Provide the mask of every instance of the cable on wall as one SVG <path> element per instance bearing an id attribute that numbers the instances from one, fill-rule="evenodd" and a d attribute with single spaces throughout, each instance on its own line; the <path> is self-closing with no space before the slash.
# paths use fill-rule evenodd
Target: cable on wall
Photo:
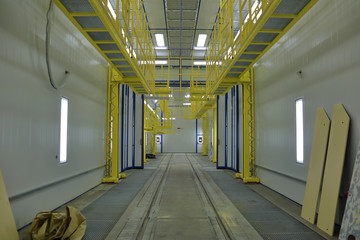
<path id="1" fill-rule="evenodd" d="M 46 26 L 46 39 L 45 43 L 46 55 L 46 62 L 49 79 L 51 86 L 56 90 L 58 90 L 64 87 L 70 75 L 70 72 L 67 70 L 65 70 L 65 74 L 63 82 L 61 85 L 57 86 L 54 81 L 52 75 L 51 71 L 51 67 L 49 59 L 50 51 L 49 52 L 50 38 L 50 25 L 51 21 L 50 20 L 50 16 L 52 9 L 52 0 L 50 0 L 49 7 L 46 16 L 47 21 Z"/>

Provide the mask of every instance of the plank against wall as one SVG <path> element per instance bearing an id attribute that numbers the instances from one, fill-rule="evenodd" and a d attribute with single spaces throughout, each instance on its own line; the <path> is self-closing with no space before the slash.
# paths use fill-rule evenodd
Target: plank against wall
<path id="1" fill-rule="evenodd" d="M 18 240 L 19 238 L 18 234 L 11 208 L 3 179 L 2 175 L 0 170 L 0 224 L 0 235 L 1 239 L 14 240 Z"/>
<path id="2" fill-rule="evenodd" d="M 316 112 L 315 126 L 314 131 L 313 140 L 307 179 L 306 187 L 303 204 L 301 215 L 304 219 L 313 224 L 315 223 L 315 219 L 319 196 L 321 183 L 322 179 L 327 147 L 329 133 L 330 121 L 324 109 L 325 108 L 318 108 Z"/>
<path id="3" fill-rule="evenodd" d="M 354 239 L 360 239 L 360 144 L 359 144 L 354 166 L 349 193 L 343 218 L 342 223 L 339 239 L 344 240 L 351 239 L 349 236 L 351 235 L 355 237 Z"/>
<path id="4" fill-rule="evenodd" d="M 333 109 L 333 113 L 327 154 L 322 191 L 320 202 L 317 226 L 330 235 L 333 235 L 337 205 L 341 182 L 346 149 L 350 119 L 342 104 L 336 104 Z"/>

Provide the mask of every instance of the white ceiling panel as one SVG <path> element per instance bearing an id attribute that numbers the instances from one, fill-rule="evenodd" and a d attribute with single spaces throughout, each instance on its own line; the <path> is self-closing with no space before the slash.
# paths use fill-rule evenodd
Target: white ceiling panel
<path id="1" fill-rule="evenodd" d="M 163 0 L 143 0 L 145 9 L 149 23 L 151 29 L 154 28 L 166 28 L 165 19 L 164 9 L 163 4 Z"/>
<path id="2" fill-rule="evenodd" d="M 212 29 L 214 23 L 216 18 L 217 13 L 218 13 L 220 1 L 218 0 L 202 0 L 201 3 L 199 14 L 197 29 Z"/>

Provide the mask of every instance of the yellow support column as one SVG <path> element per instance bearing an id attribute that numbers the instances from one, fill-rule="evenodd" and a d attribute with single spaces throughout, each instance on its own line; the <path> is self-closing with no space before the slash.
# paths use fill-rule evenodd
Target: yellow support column
<path id="1" fill-rule="evenodd" d="M 242 178 L 245 183 L 250 182 L 260 182 L 260 179 L 255 176 L 255 126 L 254 95 L 254 85 L 253 70 L 252 67 L 248 74 L 245 74 L 243 78 L 240 80 L 242 84 L 243 102 L 243 156 L 243 173 L 236 174 L 236 178 Z"/>
<path id="2" fill-rule="evenodd" d="M 208 119 L 207 112 L 205 112 L 203 119 L 203 150 L 202 155 L 204 156 L 208 156 Z"/>
<path id="3" fill-rule="evenodd" d="M 114 80 L 113 70 L 110 65 L 108 76 L 108 90 L 107 113 L 107 140 L 106 167 L 106 171 L 105 176 L 102 180 L 103 183 L 107 182 L 108 183 L 118 183 L 119 179 L 125 177 L 125 174 L 119 174 L 118 161 L 118 131 L 119 113 L 118 109 L 119 91 L 119 82 Z"/>

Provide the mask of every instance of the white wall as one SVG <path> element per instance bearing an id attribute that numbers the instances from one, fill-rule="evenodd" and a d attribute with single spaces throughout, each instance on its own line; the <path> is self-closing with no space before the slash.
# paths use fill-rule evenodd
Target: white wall
<path id="1" fill-rule="evenodd" d="M 63 89 L 56 91 L 49 85 L 45 60 L 45 39 L 46 13 L 49 1 L 6 0 L 0 2 L 0 74 L 0 165 L 10 200 L 17 227 L 21 227 L 30 222 L 37 212 L 51 210 L 68 201 L 100 183 L 104 171 L 105 147 L 106 93 L 107 65 L 103 58 L 98 54 L 90 44 L 60 11 L 54 6 L 54 13 L 51 26 L 51 52 L 50 59 L 56 81 L 66 68 L 71 72 L 69 80 Z M 65 96 L 69 99 L 68 164 L 59 165 L 59 161 L 56 157 L 59 151 L 59 142 L 60 96 Z M 26 192 L 54 182 L 60 182 L 27 194 Z M 76 175 L 88 170 L 92 170 L 77 177 Z M 74 176 L 76 176 L 65 181 L 62 180 Z"/>
<path id="2" fill-rule="evenodd" d="M 263 166 L 256 169 L 262 183 L 272 188 L 297 202 L 302 203 L 303 199 L 311 149 L 316 109 L 323 106 L 331 118 L 333 105 L 339 103 L 343 104 L 351 118 L 348 146 L 345 163 L 343 186 L 341 192 L 341 203 L 349 185 L 359 137 L 360 113 L 359 109 L 360 69 L 360 30 L 359 26 L 360 18 L 360 2 L 352 0 L 336 1 L 320 0 L 269 52 L 262 57 L 255 69 L 256 136 L 256 160 L 258 165 Z M 304 119 L 305 163 L 301 164 L 296 164 L 295 133 L 295 98 L 304 97 Z M 301 78 L 297 73 L 300 69 L 303 73 Z"/>

